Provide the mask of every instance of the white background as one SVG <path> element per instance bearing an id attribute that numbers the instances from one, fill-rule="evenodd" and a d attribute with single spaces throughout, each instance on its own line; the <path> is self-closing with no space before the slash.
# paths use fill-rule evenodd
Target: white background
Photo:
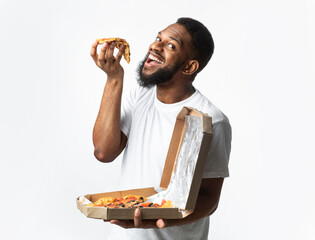
<path id="1" fill-rule="evenodd" d="M 35 1 L 0 0 L 0 57 L 1 65 L 0 108 L 1 112 L 0 137 L 1 228 L 0 239 L 106 239 L 108 225 L 101 221 L 87 218 L 76 209 L 75 198 L 83 194 L 115 190 L 119 176 L 120 157 L 115 163 L 102 164 L 93 157 L 92 132 L 106 78 L 105 74 L 95 66 L 89 55 L 91 43 L 98 37 L 125 37 L 131 45 L 131 61 L 129 65 L 122 61 L 125 69 L 125 91 L 135 85 L 135 69 L 158 32 L 182 16 L 194 17 L 204 23 L 212 32 L 216 45 L 215 54 L 206 69 L 196 79 L 195 86 L 229 116 L 233 129 L 233 142 L 230 163 L 230 177 L 225 181 L 218 210 L 211 218 L 210 239 L 216 240 L 315 239 L 315 194 L 314 190 L 315 174 L 314 152 L 315 120 L 314 103 L 315 55 L 315 5 L 313 0 L 274 0 L 148 1 Z"/>

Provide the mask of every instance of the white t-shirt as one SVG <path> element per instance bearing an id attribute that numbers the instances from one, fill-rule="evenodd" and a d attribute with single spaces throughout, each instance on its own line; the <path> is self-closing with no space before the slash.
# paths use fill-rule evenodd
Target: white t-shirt
<path id="1" fill-rule="evenodd" d="M 203 178 L 229 177 L 228 165 L 231 143 L 231 128 L 227 117 L 205 97 L 197 90 L 192 96 L 180 102 L 172 104 L 165 104 L 159 101 L 156 96 L 156 87 L 148 88 L 137 87 L 134 91 L 131 91 L 129 95 L 123 96 L 121 116 L 121 129 L 128 138 L 127 144 L 124 153 L 121 170 L 121 189 L 129 189 L 151 187 L 158 187 L 160 183 L 165 161 L 177 115 L 183 106 L 192 107 L 205 113 L 212 117 L 213 131 L 213 137 L 206 165 L 203 174 Z M 137 239 L 141 240 L 156 239 L 207 239 L 209 224 L 209 216 L 193 223 L 180 226 L 168 227 L 164 229 L 124 229 L 114 225 L 109 239 Z"/>

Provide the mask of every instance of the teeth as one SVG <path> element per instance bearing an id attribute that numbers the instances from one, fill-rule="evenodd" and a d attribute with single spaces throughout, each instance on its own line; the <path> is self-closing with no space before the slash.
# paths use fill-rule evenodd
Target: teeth
<path id="1" fill-rule="evenodd" d="M 153 60 L 161 64 L 162 64 L 164 63 L 150 54 L 149 57 L 149 59 Z"/>

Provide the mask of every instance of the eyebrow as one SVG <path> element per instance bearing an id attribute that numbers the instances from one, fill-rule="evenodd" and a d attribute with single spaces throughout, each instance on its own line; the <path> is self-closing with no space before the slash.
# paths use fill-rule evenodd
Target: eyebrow
<path id="1" fill-rule="evenodd" d="M 170 36 L 169 38 L 175 41 L 181 46 L 182 45 L 180 40 L 179 40 L 174 37 Z M 161 30 L 159 33 L 158 31 L 158 35 L 162 35 L 162 34 Z"/>

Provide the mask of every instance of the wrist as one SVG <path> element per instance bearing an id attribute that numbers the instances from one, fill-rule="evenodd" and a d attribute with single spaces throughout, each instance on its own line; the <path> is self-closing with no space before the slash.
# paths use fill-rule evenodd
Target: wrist
<path id="1" fill-rule="evenodd" d="M 122 88 L 123 82 L 123 77 L 108 77 L 107 80 L 106 84 L 113 87 L 117 87 L 121 86 Z"/>

